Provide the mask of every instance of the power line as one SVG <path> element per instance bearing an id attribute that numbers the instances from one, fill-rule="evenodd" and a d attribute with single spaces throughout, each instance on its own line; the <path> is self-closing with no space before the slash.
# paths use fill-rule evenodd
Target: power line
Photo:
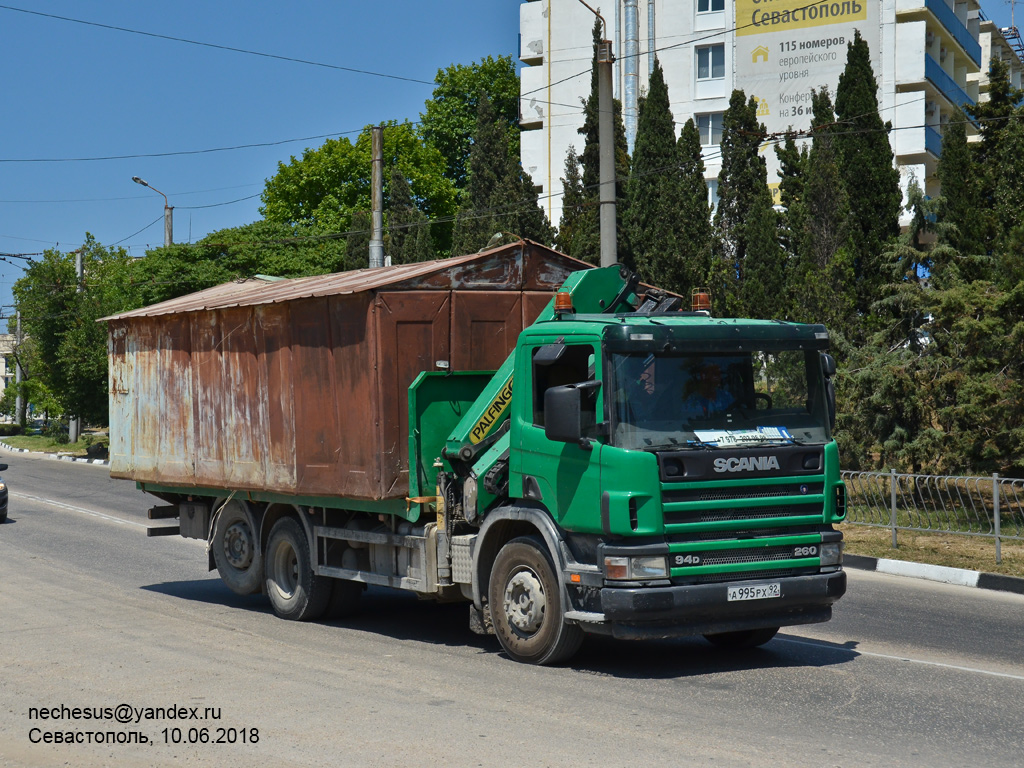
<path id="1" fill-rule="evenodd" d="M 4 5 L 0 5 L 1 9 L 115 31 L 231 52 L 307 65 L 370 76 L 433 86 L 434 82 L 413 78 L 303 59 L 194 40 L 95 22 Z"/>

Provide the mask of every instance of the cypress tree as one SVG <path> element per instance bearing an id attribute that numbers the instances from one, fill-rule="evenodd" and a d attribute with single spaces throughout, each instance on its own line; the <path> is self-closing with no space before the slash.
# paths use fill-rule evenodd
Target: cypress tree
<path id="1" fill-rule="evenodd" d="M 711 209 L 708 197 L 708 188 L 704 176 L 705 171 L 699 131 L 692 118 L 687 120 L 677 142 L 679 161 L 680 208 L 677 215 L 680 242 L 682 246 L 682 280 L 679 291 L 685 295 L 687 289 L 706 287 L 711 279 L 712 240 Z"/>
<path id="2" fill-rule="evenodd" d="M 430 222 L 426 215 L 416 207 L 409 184 L 404 174 L 397 169 L 393 169 L 390 178 L 388 207 L 388 230 L 385 247 L 392 264 L 404 264 L 434 259 L 433 246 L 430 233 Z"/>
<path id="3" fill-rule="evenodd" d="M 582 182 L 580 162 L 573 146 L 569 146 L 567 153 L 565 167 L 565 176 L 561 179 L 563 187 L 563 194 L 561 218 L 555 240 L 556 247 L 565 254 L 572 255 L 575 248 L 575 241 L 585 213 L 586 197 Z"/>
<path id="4" fill-rule="evenodd" d="M 757 120 L 757 100 L 753 97 L 747 100 L 742 90 L 734 90 L 723 118 L 722 153 L 722 168 L 719 175 L 719 205 L 715 215 L 716 281 L 715 292 L 725 291 L 718 301 L 718 307 L 726 314 L 746 314 L 757 317 L 773 317 L 782 311 L 782 294 L 785 283 L 785 258 L 777 238 L 777 219 L 767 181 L 766 163 L 758 149 L 766 137 L 764 126 Z"/>
<path id="5" fill-rule="evenodd" d="M 946 126 L 943 135 L 941 156 L 938 163 L 937 174 L 941 187 L 941 196 L 938 207 L 940 240 L 963 253 L 974 254 L 985 252 L 985 227 L 982 219 L 981 186 L 974 159 L 966 137 L 966 116 L 958 109 L 955 116 Z"/>
<path id="6" fill-rule="evenodd" d="M 522 168 L 518 160 L 511 157 L 508 151 L 509 132 L 506 126 L 498 121 L 487 95 L 481 94 L 478 109 L 477 127 L 468 163 L 469 172 L 464 202 L 457 215 L 453 245 L 453 255 L 459 255 L 474 252 L 485 246 L 494 234 L 502 231 L 550 245 L 553 240 L 553 232 L 543 211 L 539 206 L 537 192 L 529 175 Z"/>
<path id="7" fill-rule="evenodd" d="M 776 145 L 775 150 L 780 166 L 778 173 L 780 180 L 780 204 L 783 209 L 779 219 L 780 225 L 780 243 L 793 259 L 798 257 L 801 236 L 805 215 L 803 203 L 804 181 L 807 153 L 806 147 L 798 147 L 792 135 L 787 135 L 785 142 L 782 146 Z"/>
<path id="8" fill-rule="evenodd" d="M 640 104 L 638 127 L 627 192 L 631 204 L 624 218 L 625 235 L 638 272 L 643 280 L 676 292 L 683 288 L 682 251 L 688 245 L 682 239 L 680 212 L 682 207 L 680 179 L 680 158 L 676 140 L 674 120 L 669 105 L 669 95 L 660 63 L 656 61 L 647 96 Z"/>
<path id="9" fill-rule="evenodd" d="M 887 281 L 887 267 L 881 263 L 883 250 L 900 232 L 899 218 L 902 207 L 902 195 L 892 150 L 888 139 L 891 123 L 883 122 L 878 112 L 877 85 L 871 64 L 868 45 L 856 30 L 853 42 L 849 43 L 846 66 L 840 77 L 836 94 L 835 109 L 838 124 L 835 137 L 836 151 L 851 210 L 852 237 L 855 249 L 855 278 L 857 282 L 857 309 L 864 315 L 868 314 L 880 288 Z"/>
<path id="10" fill-rule="evenodd" d="M 351 270 L 367 268 L 369 260 L 369 244 L 372 234 L 372 219 L 370 211 L 360 210 L 353 212 L 349 229 L 346 235 L 345 270 Z"/>

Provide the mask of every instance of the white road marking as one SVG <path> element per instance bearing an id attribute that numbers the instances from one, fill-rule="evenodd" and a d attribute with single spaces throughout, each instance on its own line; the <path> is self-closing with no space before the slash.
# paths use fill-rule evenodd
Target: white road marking
<path id="1" fill-rule="evenodd" d="M 1024 676 L 944 663 L 878 653 L 849 648 L 842 648 L 838 650 L 845 650 L 852 654 L 930 666 L 1017 680 L 1024 681 Z M 809 646 L 821 649 L 827 649 L 836 650 L 835 646 L 820 642 L 801 640 L 780 637 L 775 639 L 785 642 Z"/>
<path id="2" fill-rule="evenodd" d="M 16 498 L 20 498 L 39 502 L 51 506 L 75 512 L 121 524 L 133 526 L 145 529 L 150 528 L 146 524 L 121 518 L 68 504 L 54 500 L 23 493 L 10 491 L 10 495 Z"/>

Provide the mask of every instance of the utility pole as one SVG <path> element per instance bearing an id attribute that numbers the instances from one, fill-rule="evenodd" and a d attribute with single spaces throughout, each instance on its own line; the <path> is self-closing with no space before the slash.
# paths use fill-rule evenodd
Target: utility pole
<path id="1" fill-rule="evenodd" d="M 136 183 L 151 189 L 164 197 L 165 202 L 164 215 L 164 246 L 167 247 L 173 244 L 173 207 L 170 206 L 166 195 L 139 177 L 133 175 L 132 180 Z"/>
<path id="2" fill-rule="evenodd" d="M 16 344 L 17 354 L 15 355 L 16 369 L 15 377 L 16 385 L 16 418 L 20 424 L 24 427 L 26 422 L 25 405 L 22 395 L 21 385 L 23 377 L 23 372 L 20 360 L 22 335 L 20 310 L 16 311 Z"/>
<path id="3" fill-rule="evenodd" d="M 83 290 L 83 277 L 84 273 L 83 266 L 83 256 L 82 249 L 78 249 L 75 253 L 75 265 L 77 281 L 76 293 L 81 293 Z M 75 443 L 78 441 L 80 433 L 80 421 L 77 415 L 74 419 L 69 419 L 69 443 Z"/>
<path id="4" fill-rule="evenodd" d="M 384 267 L 382 230 L 383 230 L 382 216 L 383 198 L 383 125 L 371 126 L 372 154 L 372 184 L 371 197 L 372 219 L 372 232 L 369 247 L 369 268 Z"/>
<path id="5" fill-rule="evenodd" d="M 584 1 L 579 1 L 601 21 L 604 37 L 598 44 L 597 52 L 598 100 L 599 176 L 600 266 L 605 267 L 618 263 L 615 181 L 614 113 L 613 96 L 613 65 L 615 60 L 612 41 L 608 39 L 607 23 L 601 15 Z"/>

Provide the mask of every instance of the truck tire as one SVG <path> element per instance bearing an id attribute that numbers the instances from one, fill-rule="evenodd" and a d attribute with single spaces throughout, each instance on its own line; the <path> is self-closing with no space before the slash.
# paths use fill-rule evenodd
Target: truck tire
<path id="1" fill-rule="evenodd" d="M 282 518 L 272 528 L 269 536 L 265 559 L 265 587 L 274 611 L 279 617 L 287 620 L 304 621 L 321 617 L 325 611 L 331 598 L 331 580 L 313 573 L 307 538 L 299 522 L 292 518 Z"/>
<path id="2" fill-rule="evenodd" d="M 565 622 L 560 584 L 543 542 L 531 537 L 519 537 L 508 542 L 499 552 L 492 567 L 488 591 L 490 611 L 496 636 L 505 652 L 515 661 L 541 665 L 553 665 L 567 660 L 579 649 L 584 635 L 579 626 Z"/>
<path id="3" fill-rule="evenodd" d="M 213 558 L 221 579 L 230 590 L 239 595 L 248 595 L 260 592 L 263 576 L 263 561 L 254 518 L 247 504 L 237 500 L 231 500 L 222 507 L 217 515 L 211 543 Z"/>
<path id="4" fill-rule="evenodd" d="M 705 639 L 717 647 L 734 650 L 751 648 L 763 645 L 773 638 L 779 632 L 779 627 L 764 628 L 704 635 Z"/>

